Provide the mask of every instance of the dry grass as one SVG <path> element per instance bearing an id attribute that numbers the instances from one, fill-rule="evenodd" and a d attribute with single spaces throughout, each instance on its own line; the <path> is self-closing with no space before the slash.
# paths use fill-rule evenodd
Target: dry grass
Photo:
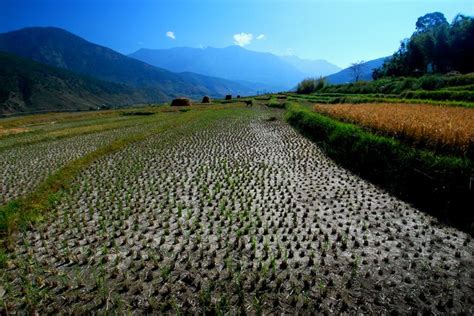
<path id="1" fill-rule="evenodd" d="M 5 128 L 22 127 L 29 126 L 27 127 L 67 122 L 82 121 L 88 119 L 101 118 L 106 117 L 115 116 L 119 115 L 119 111 L 102 111 L 95 111 L 73 112 L 54 112 L 50 113 L 36 114 L 21 116 L 13 116 L 0 119 L 1 125 Z"/>
<path id="2" fill-rule="evenodd" d="M 345 104 L 329 105 L 315 104 L 314 110 L 320 113 L 325 114 L 335 118 L 354 123 L 403 139 L 408 139 L 414 142 L 419 143 L 435 149 L 444 148 L 448 147 L 464 153 L 471 151 L 474 144 L 474 109 L 455 107 L 446 107 L 427 105 L 397 104 Z"/>
<path id="3" fill-rule="evenodd" d="M 26 132 L 30 130 L 26 128 L 3 128 L 1 125 L 0 128 L 0 137 L 16 134 Z"/>

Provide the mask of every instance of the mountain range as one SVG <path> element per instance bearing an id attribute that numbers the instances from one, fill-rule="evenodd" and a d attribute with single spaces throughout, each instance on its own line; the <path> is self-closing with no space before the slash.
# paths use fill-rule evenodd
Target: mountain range
<path id="1" fill-rule="evenodd" d="M 251 51 L 238 46 L 232 46 L 224 48 L 198 48 L 180 47 L 168 49 L 141 49 L 127 56 L 106 47 L 92 43 L 63 29 L 52 27 L 30 27 L 14 31 L 0 34 L 0 113 L 52 110 L 69 110 L 97 108 L 99 106 L 117 106 L 141 103 L 164 102 L 178 96 L 184 96 L 199 99 L 204 95 L 218 98 L 228 94 L 252 95 L 263 92 L 288 91 L 295 87 L 299 81 L 307 77 L 327 76 L 329 83 L 345 83 L 353 80 L 350 68 L 337 72 L 340 68 L 324 60 L 307 60 L 292 56 L 279 56 L 269 53 Z M 362 80 L 370 80 L 371 70 L 383 63 L 384 58 L 365 63 Z"/>
<path id="2" fill-rule="evenodd" d="M 63 69 L 42 64 L 32 60 L 5 53 L 0 51 L 0 114 L 24 112 L 30 112 L 76 110 L 87 110 L 105 106 L 110 107 L 152 102 L 153 100 L 165 98 L 155 89 L 139 89 L 120 84 L 105 81 L 76 73 Z"/>
<path id="3" fill-rule="evenodd" d="M 301 72 L 307 77 L 325 77 L 329 75 L 333 74 L 341 70 L 341 68 L 323 59 L 314 60 L 298 58 L 300 57 L 293 55 L 280 56 L 280 58 L 292 65 Z"/>
<path id="4" fill-rule="evenodd" d="M 251 51 L 238 46 L 231 46 L 223 48 L 215 48 L 211 47 L 205 48 L 178 47 L 167 49 L 141 49 L 129 55 L 129 56 L 152 65 L 176 72 L 191 72 L 228 79 L 242 84 L 257 90 L 279 91 L 292 89 L 300 81 L 307 77 L 314 77 L 325 76 L 338 71 L 340 68 L 324 60 L 306 60 L 293 56 L 279 56 L 269 53 Z"/>
<path id="5" fill-rule="evenodd" d="M 164 95 L 165 99 L 156 99 L 157 102 L 181 95 L 198 98 L 206 95 L 221 97 L 226 94 L 253 94 L 253 90 L 238 83 L 223 79 L 188 73 L 176 73 L 156 67 L 126 56 L 108 48 L 90 42 L 62 29 L 51 27 L 33 27 L 0 34 L 0 50 L 52 66 L 61 68 L 81 74 L 95 77 L 99 79 L 141 88 L 149 88 L 156 89 L 159 95 Z"/>

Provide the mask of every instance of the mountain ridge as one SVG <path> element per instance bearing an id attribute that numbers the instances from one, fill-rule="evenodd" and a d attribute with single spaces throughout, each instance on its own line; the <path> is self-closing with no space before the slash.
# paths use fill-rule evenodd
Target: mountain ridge
<path id="1" fill-rule="evenodd" d="M 165 49 L 156 49 L 142 48 L 128 55 L 129 56 L 158 67 L 177 72 L 188 71 L 205 75 L 214 76 L 240 82 L 246 82 L 255 88 L 261 90 L 279 91 L 290 89 L 303 79 L 309 76 L 316 76 L 328 74 L 326 69 L 321 74 L 315 73 L 311 74 L 307 71 L 303 71 L 292 64 L 295 60 L 279 56 L 266 52 L 259 52 L 248 50 L 239 46 L 233 45 L 224 48 L 206 47 L 207 48 L 176 47 Z M 299 59 L 302 62 L 313 62 Z"/>
<path id="2" fill-rule="evenodd" d="M 92 43 L 72 33 L 58 27 L 30 27 L 14 31 L 0 34 L 0 49 L 7 52 L 42 63 L 98 78 L 102 80 L 125 84 L 142 88 L 146 87 L 157 89 L 169 99 L 177 96 L 200 97 L 207 95 L 218 97 L 228 94 L 252 94 L 254 91 L 237 83 L 227 80 L 200 75 L 192 76 L 193 82 L 188 82 L 190 76 L 172 72 L 142 62 L 126 56 L 107 47 Z"/>
<path id="3" fill-rule="evenodd" d="M 372 71 L 377 68 L 383 65 L 384 61 L 391 57 L 389 56 L 383 57 L 367 61 L 362 64 L 362 72 L 360 78 L 361 81 L 368 81 L 372 80 Z M 348 67 L 334 74 L 325 77 L 328 83 L 333 84 L 342 84 L 351 83 L 355 81 L 352 70 Z"/>
<path id="4" fill-rule="evenodd" d="M 112 107 L 151 102 L 156 99 L 164 98 L 157 90 L 147 89 L 139 89 L 120 84 L 103 81 L 95 78 L 77 74 L 64 69 L 50 66 L 8 53 L 0 52 L 0 114 L 20 113 L 41 111 L 90 110 L 105 107 Z"/>
<path id="5" fill-rule="evenodd" d="M 331 63 L 324 59 L 306 59 L 293 55 L 286 55 L 282 56 L 278 56 L 295 67 L 302 72 L 306 74 L 310 77 L 324 77 L 335 73 L 343 69 L 336 65 Z"/>

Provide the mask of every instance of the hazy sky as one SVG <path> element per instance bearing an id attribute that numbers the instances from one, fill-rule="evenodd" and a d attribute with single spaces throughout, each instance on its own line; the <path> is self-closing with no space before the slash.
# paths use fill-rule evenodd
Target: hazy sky
<path id="1" fill-rule="evenodd" d="M 304 58 L 325 59 L 344 67 L 353 61 L 368 60 L 392 54 L 398 47 L 401 40 L 411 35 L 414 31 L 416 19 L 428 12 L 441 11 L 450 22 L 457 13 L 474 15 L 474 0 L 367 0 L 363 1 L 349 0 L 254 0 L 250 1 L 220 0 L 81 0 L 0 0 L 0 33 L 28 26 L 55 26 L 64 28 L 92 42 L 104 45 L 123 53 L 130 53 L 142 47 L 151 48 L 165 48 L 177 46 L 206 47 L 222 47 L 238 44 L 252 50 L 272 52 L 278 54 L 293 54 Z"/>

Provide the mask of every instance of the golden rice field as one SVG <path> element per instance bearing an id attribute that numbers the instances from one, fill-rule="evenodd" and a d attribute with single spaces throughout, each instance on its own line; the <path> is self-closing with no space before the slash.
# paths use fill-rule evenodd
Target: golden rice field
<path id="1" fill-rule="evenodd" d="M 314 105 L 314 110 L 320 113 L 328 115 L 335 118 L 354 123 L 392 135 L 398 138 L 407 139 L 418 142 L 433 148 L 447 147 L 454 148 L 465 153 L 470 151 L 474 144 L 474 109 L 458 107 L 447 107 L 428 105 L 396 104 L 338 104 L 334 105 L 318 104 Z"/>

